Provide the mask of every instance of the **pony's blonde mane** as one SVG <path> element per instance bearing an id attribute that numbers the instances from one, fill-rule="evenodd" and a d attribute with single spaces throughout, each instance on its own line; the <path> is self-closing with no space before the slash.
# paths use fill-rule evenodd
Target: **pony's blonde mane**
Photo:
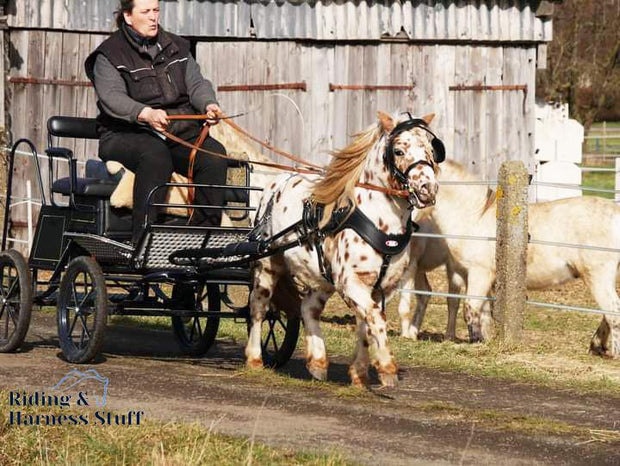
<path id="1" fill-rule="evenodd" d="M 375 124 L 366 130 L 355 135 L 353 140 L 349 145 L 342 149 L 330 152 L 332 159 L 327 167 L 324 176 L 316 182 L 312 190 L 313 200 L 317 203 L 325 205 L 321 226 L 330 218 L 334 209 L 340 207 L 348 205 L 351 201 L 354 205 L 354 188 L 361 175 L 368 153 L 381 136 L 383 129 L 380 124 Z"/>

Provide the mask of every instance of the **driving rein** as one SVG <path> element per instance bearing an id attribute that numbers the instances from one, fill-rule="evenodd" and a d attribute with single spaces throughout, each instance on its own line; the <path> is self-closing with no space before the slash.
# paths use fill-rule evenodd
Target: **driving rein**
<path id="1" fill-rule="evenodd" d="M 193 171 L 195 159 L 198 152 L 222 158 L 274 168 L 280 170 L 306 174 L 314 174 L 321 175 L 323 171 L 322 167 L 311 163 L 285 151 L 278 149 L 255 137 L 225 117 L 221 117 L 217 120 L 222 120 L 235 130 L 272 151 L 289 159 L 302 166 L 293 166 L 261 161 L 236 159 L 223 154 L 207 150 L 201 147 L 208 134 L 210 125 L 204 124 L 194 144 L 184 140 L 164 130 L 160 132 L 167 138 L 185 147 L 191 149 L 189 161 L 188 178 L 189 183 L 193 183 Z M 400 190 L 359 182 L 355 186 L 365 189 L 381 192 L 388 195 L 407 199 L 412 208 L 415 204 L 415 193 L 408 183 L 406 175 L 417 165 L 422 164 L 433 166 L 430 162 L 424 160 L 415 162 L 406 169 L 405 174 L 396 168 L 393 141 L 397 135 L 414 127 L 422 128 L 433 136 L 434 162 L 444 161 L 438 154 L 443 153 L 445 159 L 445 150 L 441 151 L 437 148 L 443 149 L 443 143 L 428 128 L 424 120 L 411 118 L 408 120 L 398 124 L 392 131 L 388 137 L 384 159 L 391 173 L 404 189 Z M 206 115 L 168 115 L 167 120 L 206 120 Z M 194 188 L 189 189 L 189 200 L 193 202 L 194 194 Z"/>

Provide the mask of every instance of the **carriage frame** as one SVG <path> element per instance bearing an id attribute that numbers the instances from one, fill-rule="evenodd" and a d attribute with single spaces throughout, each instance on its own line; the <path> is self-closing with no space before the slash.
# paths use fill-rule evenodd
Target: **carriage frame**
<path id="1" fill-rule="evenodd" d="M 29 139 L 19 139 L 10 152 L 0 268 L 0 352 L 14 352 L 23 345 L 30 323 L 32 306 L 55 306 L 59 341 L 63 356 L 70 363 L 89 363 L 97 357 L 103 345 L 109 315 L 170 317 L 175 338 L 183 352 L 191 356 L 202 356 L 214 344 L 221 318 L 233 318 L 249 325 L 249 303 L 236 304 L 229 294 L 231 286 L 252 287 L 250 255 L 229 255 L 219 258 L 201 257 L 199 261 L 170 261 L 170 256 L 180 251 L 215 250 L 234 244 L 244 244 L 252 230 L 249 226 L 212 227 L 190 226 L 181 217 L 169 216 L 153 218 L 148 213 L 144 220 L 142 236 L 135 248 L 128 243 L 131 236 L 131 210 L 111 207 L 110 196 L 120 179 L 109 176 L 102 161 L 88 160 L 86 166 L 86 178 L 77 177 L 77 161 L 71 150 L 55 145 L 57 138 L 98 139 L 95 119 L 55 116 L 48 119 L 48 156 L 49 202 L 45 194 L 42 171 L 35 145 Z M 17 148 L 22 145 L 28 146 L 33 157 L 42 203 L 33 243 L 27 260 L 14 249 L 7 250 L 14 163 Z M 295 350 L 301 319 L 288 309 L 277 309 L 272 305 L 265 319 L 267 323 L 262 345 L 265 365 L 277 368 L 287 362 Z M 212 185 L 169 183 L 156 187 L 149 195 L 147 213 L 155 208 L 189 206 L 153 203 L 154 192 L 173 187 L 187 187 L 225 190 L 226 206 L 192 206 L 196 208 L 224 209 L 236 221 L 244 221 L 255 208 L 249 204 L 250 191 L 263 189 L 250 186 L 251 166 L 246 162 L 233 161 L 229 166 L 243 169 L 245 181 L 242 185 Z M 60 178 L 53 172 L 56 159 L 66 160 L 69 165 L 69 176 Z M 55 201 L 58 195 L 69 201 L 62 203 Z"/>

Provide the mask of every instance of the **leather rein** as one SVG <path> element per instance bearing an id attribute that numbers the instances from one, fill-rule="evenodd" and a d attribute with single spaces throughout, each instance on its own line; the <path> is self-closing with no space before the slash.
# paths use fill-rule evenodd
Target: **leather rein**
<path id="1" fill-rule="evenodd" d="M 193 183 L 193 171 L 195 159 L 198 152 L 226 159 L 274 168 L 280 170 L 294 172 L 304 174 L 316 174 L 320 175 L 324 173 L 324 169 L 317 165 L 313 164 L 285 151 L 275 148 L 267 142 L 255 137 L 224 116 L 216 118 L 223 121 L 234 129 L 260 145 L 275 153 L 283 156 L 303 166 L 300 167 L 287 165 L 270 162 L 237 159 L 226 155 L 205 149 L 201 147 L 208 135 L 210 125 L 204 124 L 194 144 L 193 144 L 164 130 L 160 131 L 165 137 L 185 147 L 191 149 L 189 160 L 188 179 L 189 183 Z M 361 188 L 380 192 L 393 196 L 409 199 L 410 192 L 406 190 L 400 190 L 359 182 L 355 185 Z M 167 120 L 207 120 L 207 115 L 168 115 Z M 191 204 L 194 198 L 194 189 L 190 187 L 188 197 Z"/>

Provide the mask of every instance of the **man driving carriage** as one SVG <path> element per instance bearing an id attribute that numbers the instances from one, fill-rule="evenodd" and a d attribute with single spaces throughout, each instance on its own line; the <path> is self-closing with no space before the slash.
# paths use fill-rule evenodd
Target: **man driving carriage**
<path id="1" fill-rule="evenodd" d="M 159 27 L 159 0 L 121 0 L 116 15 L 117 30 L 89 55 L 85 63 L 86 73 L 94 85 L 98 99 L 99 157 L 105 161 L 118 161 L 135 173 L 132 241 L 135 245 L 140 237 L 146 210 L 147 196 L 152 189 L 169 181 L 173 171 L 185 175 L 190 171 L 190 149 L 163 136 L 161 131 L 165 130 L 179 138 L 193 142 L 200 135 L 201 123 L 197 120 L 168 121 L 168 115 L 206 113 L 208 125 L 216 124 L 220 110 L 212 84 L 202 76 L 198 65 L 191 54 L 188 41 Z M 197 152 L 193 165 L 193 183 L 225 185 L 227 162 L 222 158 Z M 197 205 L 224 205 L 224 191 L 220 189 L 197 189 L 195 199 Z M 220 224 L 221 213 L 219 209 L 195 209 L 190 223 L 205 226 Z M 204 150 L 225 155 L 225 148 L 216 140 L 208 136 L 202 145 Z M 153 198 L 153 203 L 164 203 L 165 191 L 161 188 Z"/>

